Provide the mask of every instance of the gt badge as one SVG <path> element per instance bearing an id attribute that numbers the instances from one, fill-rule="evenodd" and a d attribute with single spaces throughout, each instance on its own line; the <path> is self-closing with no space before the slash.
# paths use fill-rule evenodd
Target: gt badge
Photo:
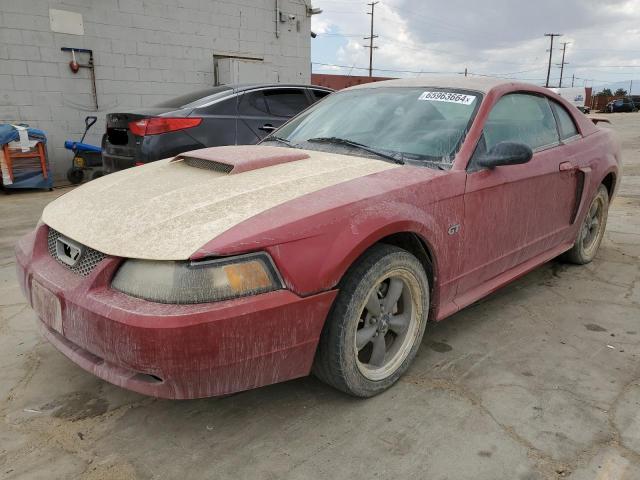
<path id="1" fill-rule="evenodd" d="M 448 230 L 448 234 L 450 235 L 454 235 L 459 232 L 460 228 L 460 224 L 453 224 L 449 226 Z"/>

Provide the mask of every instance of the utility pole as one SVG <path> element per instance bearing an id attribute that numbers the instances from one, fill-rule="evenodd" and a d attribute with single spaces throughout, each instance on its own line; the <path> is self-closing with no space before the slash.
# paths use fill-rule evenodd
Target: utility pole
<path id="1" fill-rule="evenodd" d="M 571 86 L 574 87 L 575 78 L 575 74 L 573 74 L 572 77 L 572 82 Z"/>
<path id="2" fill-rule="evenodd" d="M 547 33 L 543 36 L 550 37 L 550 46 L 549 55 L 548 70 L 547 75 L 546 82 L 545 86 L 548 88 L 549 87 L 549 83 L 551 67 L 553 48 L 553 46 L 554 38 L 562 36 L 562 34 Z"/>
<path id="3" fill-rule="evenodd" d="M 379 48 L 373 45 L 374 39 L 379 37 L 376 35 L 374 35 L 374 9 L 375 5 L 379 3 L 379 1 L 373 1 L 367 4 L 371 7 L 371 12 L 367 12 L 368 15 L 371 15 L 370 30 L 370 37 L 364 37 L 365 40 L 369 40 L 369 46 L 364 47 L 370 49 L 369 56 L 369 77 L 372 77 L 372 68 L 373 50 Z"/>
<path id="4" fill-rule="evenodd" d="M 560 75 L 559 88 L 562 88 L 563 72 L 565 63 L 566 65 L 569 62 L 565 62 L 566 47 L 571 42 L 564 42 L 562 43 L 563 47 L 563 51 L 561 65 L 561 71 Z"/>

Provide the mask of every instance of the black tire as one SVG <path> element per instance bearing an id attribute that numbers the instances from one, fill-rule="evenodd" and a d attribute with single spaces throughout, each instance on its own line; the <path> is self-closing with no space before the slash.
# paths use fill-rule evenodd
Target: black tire
<path id="1" fill-rule="evenodd" d="M 84 171 L 80 169 L 76 168 L 70 168 L 67 172 L 67 177 L 68 181 L 72 184 L 78 184 L 82 182 L 84 178 Z"/>
<path id="2" fill-rule="evenodd" d="M 417 258 L 405 250 L 390 245 L 378 244 L 369 249 L 350 269 L 341 282 L 339 292 L 323 329 L 316 354 L 313 370 L 314 375 L 324 382 L 346 393 L 359 397 L 371 397 L 384 391 L 397 381 L 412 362 L 420 345 L 426 325 L 429 308 L 429 282 L 423 266 Z M 371 367 L 364 358 L 370 351 L 369 361 L 372 365 L 376 342 L 381 340 L 383 347 L 382 364 Z M 374 338 L 363 344 L 360 334 L 373 328 L 377 328 Z M 368 312 L 371 299 L 378 300 L 380 315 L 373 315 Z M 408 317 L 406 329 L 399 329 L 394 319 Z M 391 288 L 392 282 L 402 282 L 402 287 Z M 400 292 L 396 303 L 391 299 L 399 288 Z M 380 296 L 386 285 L 386 296 Z M 358 348 L 357 341 L 366 346 Z"/>
<path id="3" fill-rule="evenodd" d="M 597 192 L 589 206 L 584 219 L 578 231 L 576 240 L 572 249 L 565 253 L 562 258 L 568 262 L 581 265 L 586 264 L 591 262 L 595 256 L 602 240 L 606 226 L 608 216 L 609 200 L 609 195 L 605 186 L 601 184 L 598 188 Z M 595 219 L 598 224 L 593 224 Z"/>

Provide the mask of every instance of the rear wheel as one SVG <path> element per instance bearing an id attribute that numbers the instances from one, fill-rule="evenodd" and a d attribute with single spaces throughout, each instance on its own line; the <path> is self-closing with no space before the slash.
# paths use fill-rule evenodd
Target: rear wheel
<path id="1" fill-rule="evenodd" d="M 75 184 L 73 185 L 78 184 L 82 182 L 84 178 L 84 171 L 81 169 L 77 169 L 79 168 L 71 167 L 67 172 L 67 178 L 70 183 Z"/>
<path id="2" fill-rule="evenodd" d="M 407 251 L 388 245 L 375 245 L 352 267 L 343 280 L 339 293 L 322 333 L 314 365 L 314 374 L 326 383 L 354 396 L 369 397 L 382 392 L 394 383 L 410 365 L 419 347 L 426 324 L 429 306 L 429 283 L 424 269 L 419 261 Z"/>
<path id="3" fill-rule="evenodd" d="M 600 185 L 578 232 L 578 236 L 574 245 L 565 255 L 564 259 L 572 263 L 579 264 L 585 264 L 591 262 L 595 256 L 602 240 L 606 226 L 608 216 L 609 200 L 608 191 L 604 185 Z"/>

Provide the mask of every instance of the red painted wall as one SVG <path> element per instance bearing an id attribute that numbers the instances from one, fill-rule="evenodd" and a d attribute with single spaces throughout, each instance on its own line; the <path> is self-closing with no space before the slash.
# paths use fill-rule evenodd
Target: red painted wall
<path id="1" fill-rule="evenodd" d="M 320 74 L 312 73 L 311 78 L 311 83 L 315 85 L 328 87 L 337 90 L 343 89 L 352 86 L 372 82 L 392 79 L 392 77 L 378 77 L 356 76 L 325 74 Z"/>

